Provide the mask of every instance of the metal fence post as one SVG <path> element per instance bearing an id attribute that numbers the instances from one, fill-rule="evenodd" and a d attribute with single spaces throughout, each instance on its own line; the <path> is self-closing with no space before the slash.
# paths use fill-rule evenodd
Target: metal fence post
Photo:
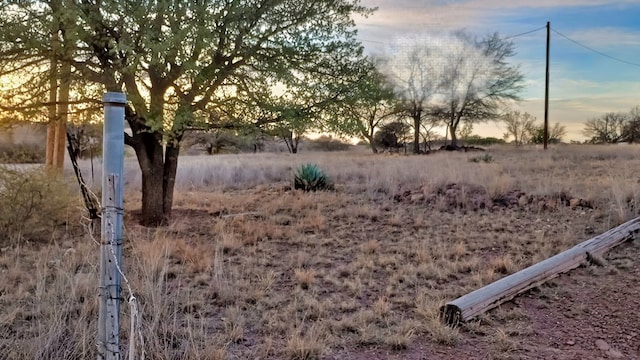
<path id="1" fill-rule="evenodd" d="M 104 114 L 103 147 L 102 211 L 101 231 L 100 266 L 98 337 L 98 360 L 121 360 L 119 338 L 119 319 L 121 296 L 121 279 L 119 267 L 121 263 L 123 200 L 122 196 L 124 151 L 124 107 L 126 103 L 126 96 L 122 93 L 108 92 L 103 95 Z"/>

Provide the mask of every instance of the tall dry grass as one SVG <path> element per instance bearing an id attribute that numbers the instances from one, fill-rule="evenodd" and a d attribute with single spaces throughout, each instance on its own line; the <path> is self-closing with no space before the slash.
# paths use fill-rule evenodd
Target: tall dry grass
<path id="1" fill-rule="evenodd" d="M 470 162 L 475 153 L 444 153 L 425 156 L 371 155 L 363 152 L 351 153 L 254 154 L 180 158 L 173 222 L 163 229 L 139 228 L 129 210 L 139 208 L 139 177 L 134 159 L 127 159 L 125 177 L 127 187 L 124 269 L 141 304 L 147 359 L 296 359 L 345 358 L 363 348 L 383 349 L 397 357 L 419 342 L 421 349 L 444 345 L 455 348 L 470 332 L 497 344 L 490 349 L 494 357 L 517 354 L 516 340 L 503 336 L 509 331 L 495 328 L 491 313 L 485 319 L 453 331 L 438 322 L 438 305 L 550 256 L 638 213 L 638 174 L 640 158 L 637 147 L 596 147 L 558 146 L 545 153 L 536 149 L 490 148 L 492 163 Z M 0 359 L 75 359 L 95 357 L 98 245 L 88 237 L 66 233 L 45 244 L 30 244 L 3 248 L 0 257 Z M 399 200 L 393 197 L 408 190 L 428 194 L 453 183 L 466 185 L 466 190 L 481 189 L 494 198 L 517 189 L 531 195 L 552 197 L 563 192 L 592 203 L 594 209 L 562 207 L 544 209 L 532 206 L 492 209 L 447 208 L 447 204 Z M 308 162 L 316 163 L 332 177 L 337 185 L 336 192 L 305 193 L 288 190 L 295 167 Z M 122 303 L 122 343 L 124 352 L 129 339 L 127 302 Z"/>

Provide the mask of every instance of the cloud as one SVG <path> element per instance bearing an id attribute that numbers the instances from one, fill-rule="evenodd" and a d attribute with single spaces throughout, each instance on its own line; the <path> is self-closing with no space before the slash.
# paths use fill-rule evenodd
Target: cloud
<path id="1" fill-rule="evenodd" d="M 587 46 L 596 48 L 596 50 L 609 48 L 619 46 L 625 46 L 640 47 L 640 31 L 616 28 L 612 27 L 602 27 L 596 28 L 575 30 L 568 33 L 561 32 L 566 36 Z"/>
<path id="2" fill-rule="evenodd" d="M 558 27 L 558 31 L 583 44 L 619 58 L 637 63 L 637 50 L 640 45 L 640 30 L 628 21 L 627 28 L 620 28 L 614 14 L 629 13 L 628 8 L 638 9 L 638 0 L 462 0 L 363 0 L 365 6 L 378 6 L 379 10 L 367 19 L 358 19 L 359 37 L 369 52 L 381 52 L 400 36 L 428 32 L 464 29 L 479 35 L 496 30 L 507 36 L 524 32 L 543 26 L 546 17 L 559 19 L 553 24 L 566 24 L 567 28 Z M 619 67 L 616 62 L 607 63 L 596 60 L 598 55 L 568 45 L 564 53 L 558 45 L 552 51 L 550 95 L 550 123 L 558 122 L 566 126 L 569 133 L 569 139 L 580 139 L 584 121 L 612 111 L 627 111 L 640 103 L 637 96 L 640 90 L 637 68 Z M 543 30 L 515 39 L 517 55 L 512 58 L 513 63 L 521 65 L 527 87 L 522 96 L 527 100 L 518 105 L 522 111 L 528 111 L 542 121 L 544 114 L 545 43 Z M 612 10 L 599 26 L 574 16 L 582 10 L 591 16 L 599 17 L 598 6 Z M 478 134 L 501 137 L 503 132 L 495 123 L 478 125 Z M 560 19 L 575 19 L 561 23 Z"/>

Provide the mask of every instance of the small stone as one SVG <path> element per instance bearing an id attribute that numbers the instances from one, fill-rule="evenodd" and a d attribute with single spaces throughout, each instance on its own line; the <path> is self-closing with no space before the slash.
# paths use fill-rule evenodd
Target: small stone
<path id="1" fill-rule="evenodd" d="M 617 358 L 615 359 L 622 358 L 623 356 L 623 354 L 619 351 L 615 349 L 611 348 L 607 351 L 607 356 L 611 358 Z"/>
<path id="2" fill-rule="evenodd" d="M 601 339 L 597 339 L 595 343 L 598 348 L 602 351 L 606 351 L 610 349 L 611 348 L 609 344 L 605 341 Z"/>
<path id="3" fill-rule="evenodd" d="M 518 205 L 521 207 L 522 207 L 526 206 L 529 202 L 529 200 L 527 196 L 525 195 L 523 195 L 519 197 L 518 201 Z"/>
<path id="4" fill-rule="evenodd" d="M 425 195 L 423 194 L 419 194 L 419 193 L 417 194 L 412 194 L 410 200 L 413 202 L 423 201 L 425 199 Z"/>
<path id="5" fill-rule="evenodd" d="M 550 199 L 546 201 L 543 208 L 547 209 L 548 210 L 556 210 L 558 206 L 558 204 L 557 200 L 551 199 Z"/>
<path id="6" fill-rule="evenodd" d="M 575 341 L 571 340 L 569 340 L 565 343 L 568 345 L 571 345 L 569 346 L 575 345 Z"/>
<path id="7" fill-rule="evenodd" d="M 571 200 L 570 198 L 569 204 L 571 208 L 575 208 L 579 206 L 581 203 L 581 199 L 576 198 L 572 198 Z"/>

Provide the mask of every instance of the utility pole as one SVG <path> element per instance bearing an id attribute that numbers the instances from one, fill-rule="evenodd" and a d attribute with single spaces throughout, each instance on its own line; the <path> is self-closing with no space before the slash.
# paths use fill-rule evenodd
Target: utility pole
<path id="1" fill-rule="evenodd" d="M 546 150 L 548 146 L 548 139 L 549 135 L 548 128 L 548 118 L 549 86 L 549 66 L 550 44 L 550 22 L 548 21 L 546 25 L 547 32 L 546 43 L 546 60 L 545 83 L 545 98 L 544 121 L 544 149 Z"/>
<path id="2" fill-rule="evenodd" d="M 121 297 L 121 269 L 123 201 L 122 197 L 124 150 L 124 107 L 126 103 L 126 96 L 122 93 L 108 92 L 103 95 L 104 113 L 103 146 L 102 210 L 101 227 L 99 303 L 98 336 L 98 360 L 121 360 L 119 338 L 119 317 Z"/>

